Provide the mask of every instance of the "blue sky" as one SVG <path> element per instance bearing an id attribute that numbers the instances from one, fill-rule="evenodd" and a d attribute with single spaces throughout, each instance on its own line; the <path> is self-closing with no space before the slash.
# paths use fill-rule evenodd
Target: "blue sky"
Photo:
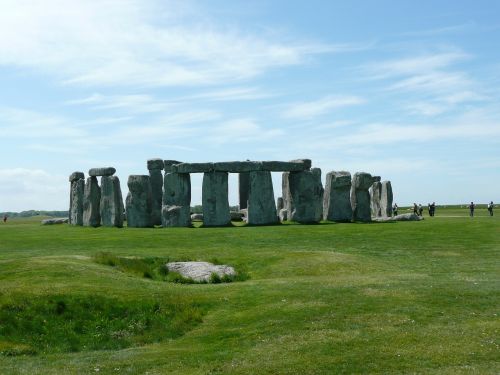
<path id="1" fill-rule="evenodd" d="M 157 157 L 186 161 L 277 160 L 308 158 L 326 174 L 330 170 L 366 171 L 392 181 L 396 201 L 401 205 L 416 202 L 454 203 L 500 201 L 500 1 L 198 1 L 112 0 L 62 1 L 0 0 L 0 135 L 2 155 L 0 162 L 0 211 L 35 209 L 67 209 L 69 190 L 68 175 L 73 171 L 108 165 L 116 167 L 125 195 L 128 174 L 147 174 L 146 159 Z M 201 176 L 193 176 L 193 203 L 201 203 Z M 230 203 L 236 203 L 237 177 L 230 175 Z M 275 195 L 280 193 L 279 175 L 275 175 Z"/>

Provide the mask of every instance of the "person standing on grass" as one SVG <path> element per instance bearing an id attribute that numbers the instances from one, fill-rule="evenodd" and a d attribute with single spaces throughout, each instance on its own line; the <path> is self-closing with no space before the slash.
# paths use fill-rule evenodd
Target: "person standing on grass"
<path id="1" fill-rule="evenodd" d="M 491 216 L 493 216 L 493 201 L 491 201 L 488 205 L 488 207 L 487 208 L 490 215 Z"/>
<path id="2" fill-rule="evenodd" d="M 7 221 L 7 215 L 4 215 L 3 220 L 4 223 L 8 222 Z"/>
<path id="3" fill-rule="evenodd" d="M 430 206 L 430 216 L 433 216 L 431 217 L 435 216 L 435 208 L 436 206 L 434 201 Z"/>
<path id="4" fill-rule="evenodd" d="M 414 203 L 413 208 L 413 213 L 417 215 L 418 215 L 418 207 L 416 203 Z"/>
<path id="5" fill-rule="evenodd" d="M 473 202 L 471 202 L 469 206 L 470 213 L 470 217 L 473 217 L 474 216 L 474 212 L 475 206 Z"/>
<path id="6" fill-rule="evenodd" d="M 398 215 L 398 207 L 396 203 L 394 203 L 393 210 L 393 215 L 396 216 Z"/>
<path id="7" fill-rule="evenodd" d="M 419 204 L 418 207 L 418 216 L 422 216 L 423 212 L 423 208 L 421 204 Z"/>

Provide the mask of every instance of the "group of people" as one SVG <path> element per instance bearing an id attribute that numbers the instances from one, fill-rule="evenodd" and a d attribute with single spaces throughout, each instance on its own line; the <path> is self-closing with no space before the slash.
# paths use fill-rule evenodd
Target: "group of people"
<path id="1" fill-rule="evenodd" d="M 423 208 L 421 204 L 418 204 L 414 203 L 413 208 L 413 213 L 419 216 L 422 216 L 423 214 Z M 428 210 L 429 216 L 435 216 L 435 213 L 436 205 L 434 201 L 431 205 L 431 203 L 428 203 Z"/>
<path id="2" fill-rule="evenodd" d="M 488 210 L 490 216 L 493 216 L 493 209 L 494 205 L 492 200 L 487 206 L 487 210 Z M 470 217 L 474 217 L 475 205 L 472 201 L 469 206 Z"/>

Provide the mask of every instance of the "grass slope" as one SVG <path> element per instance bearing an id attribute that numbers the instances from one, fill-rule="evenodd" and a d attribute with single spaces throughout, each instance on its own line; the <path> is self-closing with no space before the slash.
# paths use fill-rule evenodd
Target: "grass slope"
<path id="1" fill-rule="evenodd" d="M 500 219 L 478 211 L 472 220 L 465 209 L 449 209 L 421 222 L 362 224 L 283 225 L 270 227 L 147 229 L 84 228 L 66 226 L 40 226 L 38 220 L 11 220 L 0 226 L 0 353 L 0 374 L 148 373 L 217 374 L 391 373 L 490 374 L 499 373 L 499 279 Z M 109 252 L 118 256 L 159 257 L 171 259 L 216 260 L 235 266 L 250 276 L 247 281 L 216 284 L 179 284 L 140 277 L 94 261 L 93 257 L 100 252 Z"/>

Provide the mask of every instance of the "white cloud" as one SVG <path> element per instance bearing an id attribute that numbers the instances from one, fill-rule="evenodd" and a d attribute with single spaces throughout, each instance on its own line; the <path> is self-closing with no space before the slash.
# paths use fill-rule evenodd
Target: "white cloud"
<path id="1" fill-rule="evenodd" d="M 210 134 L 208 137 L 211 142 L 219 144 L 230 144 L 246 142 L 261 142 L 279 138 L 283 136 L 284 132 L 283 130 L 274 128 L 268 129 L 261 126 L 252 119 L 243 118 L 241 119 L 236 119 L 225 122 L 222 124 L 214 127 L 210 130 Z"/>
<path id="2" fill-rule="evenodd" d="M 364 103 L 364 99 L 356 96 L 338 96 L 330 95 L 315 101 L 296 103 L 289 105 L 288 108 L 283 111 L 282 116 L 286 118 L 299 119 L 306 119 L 316 117 L 331 112 L 332 110 L 344 107 L 358 105 Z"/>

